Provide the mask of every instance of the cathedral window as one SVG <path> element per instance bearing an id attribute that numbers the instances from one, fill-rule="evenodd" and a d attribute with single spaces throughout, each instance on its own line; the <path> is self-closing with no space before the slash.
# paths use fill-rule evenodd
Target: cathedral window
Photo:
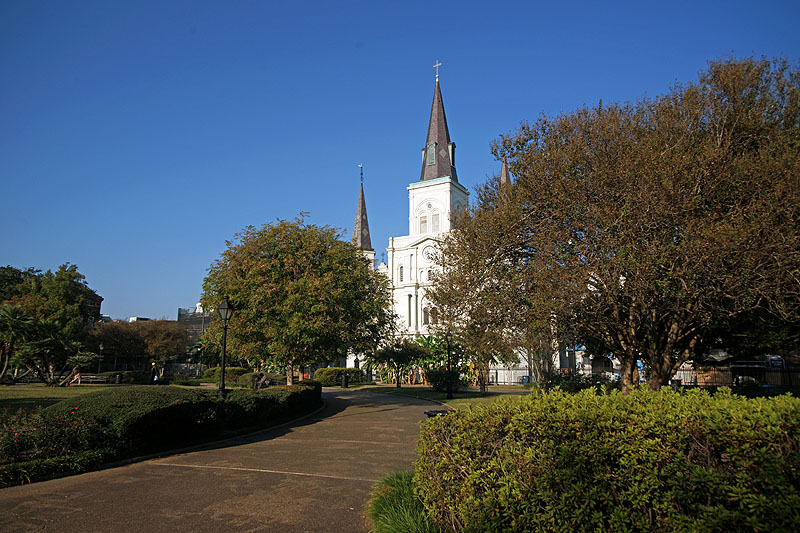
<path id="1" fill-rule="evenodd" d="M 403 266 L 400 266 L 399 269 L 399 282 L 403 282 Z"/>
<path id="2" fill-rule="evenodd" d="M 433 324 L 437 324 L 438 322 L 438 311 L 436 308 L 432 308 L 430 312 L 431 323 Z"/>
<path id="3" fill-rule="evenodd" d="M 428 157 L 427 164 L 429 165 L 433 165 L 435 164 L 436 148 L 436 143 L 431 143 L 428 145 L 427 152 Z"/>
<path id="4" fill-rule="evenodd" d="M 438 233 L 440 230 L 440 216 L 438 212 L 436 212 L 431 215 L 431 231 L 434 233 Z"/>
<path id="5" fill-rule="evenodd" d="M 429 322 L 429 317 L 430 313 L 428 307 L 424 307 L 426 308 L 423 308 L 423 324 L 428 326 Z"/>
<path id="6" fill-rule="evenodd" d="M 427 233 L 427 216 L 423 214 L 420 218 L 420 233 L 422 234 Z"/>

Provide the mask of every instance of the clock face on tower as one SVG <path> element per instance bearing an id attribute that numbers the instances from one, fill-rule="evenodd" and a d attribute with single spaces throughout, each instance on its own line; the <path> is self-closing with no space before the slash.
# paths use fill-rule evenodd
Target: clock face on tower
<path id="1" fill-rule="evenodd" d="M 435 258 L 435 251 L 433 247 L 431 246 L 425 246 L 427 247 L 423 248 L 422 253 L 423 257 L 429 261 L 433 261 Z"/>

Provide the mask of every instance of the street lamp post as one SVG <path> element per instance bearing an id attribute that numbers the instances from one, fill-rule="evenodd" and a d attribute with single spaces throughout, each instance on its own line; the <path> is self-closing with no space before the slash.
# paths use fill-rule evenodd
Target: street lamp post
<path id="1" fill-rule="evenodd" d="M 223 322 L 223 329 L 222 350 L 221 363 L 220 382 L 218 396 L 224 399 L 226 395 L 225 382 L 226 346 L 228 322 L 232 316 L 234 309 L 233 305 L 229 302 L 229 298 L 226 296 L 224 302 L 218 306 L 217 310 L 221 319 Z"/>
<path id="2" fill-rule="evenodd" d="M 453 336 L 452 332 L 448 330 L 445 336 L 447 343 L 447 361 L 448 365 L 447 388 L 447 399 L 453 399 L 452 382 L 452 373 L 451 348 L 451 344 Z"/>

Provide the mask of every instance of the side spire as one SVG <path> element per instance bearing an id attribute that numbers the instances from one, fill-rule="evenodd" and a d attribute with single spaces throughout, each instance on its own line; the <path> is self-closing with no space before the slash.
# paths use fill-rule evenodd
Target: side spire
<path id="1" fill-rule="evenodd" d="M 425 147 L 422 149 L 423 157 L 420 181 L 450 176 L 453 181 L 458 182 L 455 167 L 455 143 L 451 142 L 439 82 L 438 67 L 442 65 L 438 60 L 434 66 L 437 70 L 434 95 Z"/>
<path id="2" fill-rule="evenodd" d="M 500 182 L 501 186 L 507 187 L 512 185 L 512 182 L 509 173 L 506 158 L 504 155 L 503 159 L 500 177 Z"/>
<path id="3" fill-rule="evenodd" d="M 367 214 L 363 183 L 363 164 L 359 164 L 361 184 L 360 191 L 353 229 L 352 243 L 357 247 L 364 250 L 372 250 Z"/>

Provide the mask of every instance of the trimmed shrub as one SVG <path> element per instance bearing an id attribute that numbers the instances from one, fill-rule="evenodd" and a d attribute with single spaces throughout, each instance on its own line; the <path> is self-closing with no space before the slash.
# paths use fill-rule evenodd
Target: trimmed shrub
<path id="1" fill-rule="evenodd" d="M 124 371 L 119 373 L 121 377 L 120 382 L 126 384 L 137 384 L 141 385 L 146 384 L 150 384 L 152 381 L 152 377 L 150 373 L 146 372 Z"/>
<path id="2" fill-rule="evenodd" d="M 242 375 L 250 372 L 252 370 L 241 367 L 230 366 L 230 367 L 226 366 L 226 382 L 234 383 Z M 205 370 L 203 377 L 204 381 L 212 381 L 218 383 L 220 382 L 221 367 L 213 367 Z"/>
<path id="3" fill-rule="evenodd" d="M 367 380 L 362 369 L 335 367 L 330 368 L 321 368 L 317 370 L 314 375 L 314 380 L 320 382 L 324 386 L 341 386 L 342 375 L 347 375 L 349 384 L 358 384 L 363 383 Z"/>
<path id="4" fill-rule="evenodd" d="M 175 387 L 131 386 L 103 390 L 76 397 L 53 405 L 45 409 L 45 413 L 62 414 L 74 408 L 90 417 L 101 427 L 109 445 L 123 455 L 131 453 L 146 453 L 159 449 L 180 445 L 217 432 L 222 428 L 222 412 L 214 392 L 206 390 L 192 390 Z"/>
<path id="5" fill-rule="evenodd" d="M 197 442 L 234 434 L 243 430 L 277 424 L 311 411 L 321 404 L 321 384 L 308 381 L 292 387 L 276 387 L 260 390 L 232 390 L 224 401 L 216 397 L 216 391 L 184 389 L 172 387 L 135 386 L 106 389 L 62 401 L 34 414 L 19 414 L 0 420 L 3 433 L 0 437 L 0 486 L 23 483 L 39 477 L 86 471 L 110 460 L 184 446 Z"/>
<path id="6" fill-rule="evenodd" d="M 447 390 L 448 379 L 452 379 L 452 388 L 453 392 L 456 392 L 466 385 L 461 379 L 459 372 L 454 370 L 449 372 L 446 370 L 425 370 L 425 380 L 430 383 L 434 391 L 443 392 Z"/>
<path id="7" fill-rule="evenodd" d="M 257 380 L 261 380 L 265 378 L 265 386 L 285 385 L 286 381 L 286 376 L 281 374 L 266 373 L 260 372 L 251 372 L 241 375 L 236 381 L 237 386 L 247 388 L 253 388 L 253 382 L 254 376 Z"/>
<path id="8" fill-rule="evenodd" d="M 529 396 L 521 400 L 480 405 L 428 420 L 422 427 L 414 480 L 429 517 L 445 529 L 469 531 L 758 531 L 800 531 L 800 400 L 788 396 L 766 399 L 745 399 L 722 389 L 713 396 L 703 391 L 674 392 L 666 388 L 659 392 L 636 391 L 627 396 L 615 391 L 605 395 L 590 389 L 571 395 L 559 390 Z"/>

